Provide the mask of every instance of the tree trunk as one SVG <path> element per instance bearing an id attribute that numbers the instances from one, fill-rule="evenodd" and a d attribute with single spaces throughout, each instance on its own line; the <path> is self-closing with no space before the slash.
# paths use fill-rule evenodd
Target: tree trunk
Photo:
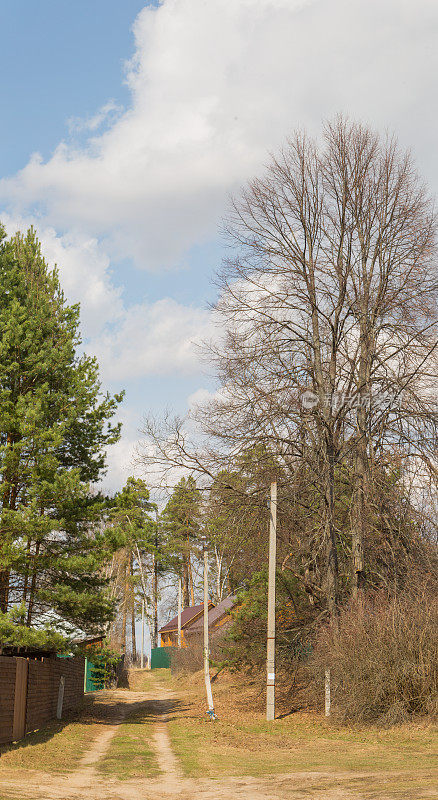
<path id="1" fill-rule="evenodd" d="M 352 596 L 356 599 L 363 590 L 365 583 L 364 547 L 364 536 L 366 524 L 366 506 L 365 497 L 368 466 L 367 446 L 368 436 L 367 424 L 368 420 L 370 397 L 370 375 L 372 355 L 372 347 L 371 338 L 368 331 L 369 300 L 367 287 L 365 287 L 361 311 L 360 332 L 360 352 L 358 376 L 357 406 L 356 419 L 357 430 L 354 457 L 354 480 L 351 515 L 352 531 L 352 566 L 353 570 L 352 583 Z"/>
<path id="2" fill-rule="evenodd" d="M 6 613 L 8 609 L 9 597 L 9 590 L 10 570 L 5 570 L 0 573 L 0 610 L 2 613 Z"/>
<path id="3" fill-rule="evenodd" d="M 326 593 L 327 605 L 330 617 L 335 617 L 338 611 L 339 599 L 339 574 L 337 547 L 334 513 L 334 470 L 333 447 L 329 442 L 328 452 L 327 488 L 326 501 L 326 519 L 325 530 L 326 552 Z"/>
<path id="4" fill-rule="evenodd" d="M 182 581 L 183 601 L 183 605 L 185 609 L 190 606 L 189 586 L 189 582 L 188 561 L 186 556 L 183 556 L 182 561 Z"/>
<path id="5" fill-rule="evenodd" d="M 356 600 L 364 589 L 365 583 L 364 549 L 363 545 L 366 513 L 365 494 L 366 466 L 366 457 L 364 458 L 361 445 L 359 446 L 355 459 L 355 468 L 353 498 L 352 517 L 352 565 L 353 569 L 352 584 L 352 595 Z"/>
<path id="6" fill-rule="evenodd" d="M 122 651 L 126 656 L 127 623 L 128 601 L 128 577 L 126 565 L 125 570 L 124 593 L 123 607 L 122 624 L 121 647 Z"/>
<path id="7" fill-rule="evenodd" d="M 154 554 L 153 561 L 153 631 L 152 644 L 153 648 L 158 647 L 158 568 L 157 559 Z"/>
<path id="8" fill-rule="evenodd" d="M 223 555 L 219 554 L 217 546 L 215 546 L 216 569 L 217 571 L 216 586 L 217 600 L 218 604 L 222 599 L 222 569 Z"/>
<path id="9" fill-rule="evenodd" d="M 132 662 L 135 663 L 137 655 L 136 648 L 135 616 L 135 588 L 133 578 L 134 578 L 133 555 L 131 548 L 130 555 L 130 566 L 131 588 L 131 636 L 132 658 Z"/>
<path id="10" fill-rule="evenodd" d="M 133 597 L 132 607 L 131 612 L 131 630 L 132 652 L 132 661 L 134 665 L 137 660 L 136 634 L 135 625 L 135 598 Z"/>
<path id="11" fill-rule="evenodd" d="M 37 559 L 39 554 L 41 542 L 37 541 L 35 547 L 35 552 L 33 558 L 32 577 L 31 581 L 29 599 L 27 615 L 26 623 L 27 627 L 31 627 L 32 616 L 33 612 L 35 595 L 36 591 L 37 573 Z"/>
<path id="12" fill-rule="evenodd" d="M 193 575 L 190 557 L 190 553 L 189 552 L 187 560 L 188 566 L 188 571 L 190 590 L 190 595 L 191 605 L 194 606 L 195 604 L 194 588 L 193 581 Z"/>

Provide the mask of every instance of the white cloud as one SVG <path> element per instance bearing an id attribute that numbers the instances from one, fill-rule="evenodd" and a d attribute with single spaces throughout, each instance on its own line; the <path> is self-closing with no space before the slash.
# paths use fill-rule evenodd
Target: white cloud
<path id="1" fill-rule="evenodd" d="M 116 115 L 121 113 L 122 109 L 120 105 L 116 104 L 114 100 L 110 100 L 98 109 L 98 110 L 95 114 L 88 118 L 72 117 L 67 120 L 67 123 L 70 133 L 74 134 L 86 131 L 95 132 Z"/>
<path id="2" fill-rule="evenodd" d="M 107 331 L 92 344 L 105 378 L 122 382 L 132 378 L 179 373 L 184 375 L 200 373 L 201 361 L 198 346 L 213 334 L 210 311 L 182 305 L 170 298 L 164 298 L 152 304 L 142 303 L 129 308 L 121 319 L 112 329 Z"/>
<path id="3" fill-rule="evenodd" d="M 140 477 L 139 469 L 135 462 L 135 449 L 137 445 L 139 434 L 138 430 L 139 424 L 139 420 L 137 414 L 125 404 L 119 411 L 118 418 L 122 423 L 122 436 L 119 442 L 109 447 L 107 453 L 107 465 L 108 469 L 107 474 L 101 482 L 101 484 L 105 492 L 112 493 L 120 490 L 130 476 Z"/>
<path id="4" fill-rule="evenodd" d="M 191 394 L 190 394 L 187 401 L 189 410 L 193 410 L 199 407 L 203 406 L 207 403 L 215 399 L 219 396 L 220 390 L 213 392 L 206 388 L 200 388 Z"/>
<path id="5" fill-rule="evenodd" d="M 175 264 L 191 245 L 214 233 L 228 193 L 259 169 L 269 148 L 275 148 L 292 128 L 305 125 L 316 130 L 322 117 L 343 111 L 379 126 L 398 130 L 404 142 L 421 152 L 422 165 L 436 181 L 435 137 L 436 113 L 432 100 L 438 64 L 438 4 L 432 0 L 356 0 L 213 0 L 165 0 L 157 7 L 145 7 L 134 22 L 135 54 L 127 69 L 127 80 L 132 92 L 132 104 L 102 135 L 94 135 L 83 148 L 61 143 L 46 164 L 37 153 L 17 176 L 1 181 L 0 198 L 20 208 L 42 204 L 50 225 L 81 231 L 88 236 L 105 238 L 112 254 L 132 255 L 140 267 L 151 268 Z M 102 108 L 88 124 L 94 134 L 110 106 Z"/>
<path id="6" fill-rule="evenodd" d="M 87 238 L 76 233 L 60 235 L 51 227 L 42 227 L 35 218 L 3 215 L 2 221 L 9 236 L 19 230 L 24 231 L 34 224 L 42 246 L 42 252 L 50 267 L 58 266 L 61 284 L 70 303 L 79 302 L 81 307 L 81 328 L 87 353 L 97 357 L 104 383 L 112 382 L 121 385 L 126 381 L 157 375 L 183 374 L 188 375 L 199 374 L 202 368 L 199 344 L 214 336 L 212 313 L 204 309 L 180 304 L 168 297 L 151 303 L 145 301 L 129 306 L 124 304 L 120 290 L 112 282 L 109 257 L 95 239 Z"/>

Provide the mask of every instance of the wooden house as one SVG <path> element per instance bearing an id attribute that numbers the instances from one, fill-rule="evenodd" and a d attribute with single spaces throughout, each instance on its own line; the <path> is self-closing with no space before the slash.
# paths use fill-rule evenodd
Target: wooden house
<path id="1" fill-rule="evenodd" d="M 182 611 L 181 618 L 181 642 L 182 646 L 186 646 L 190 644 L 191 637 L 198 636 L 202 636 L 204 620 L 203 621 L 204 603 L 198 605 L 186 608 Z M 216 606 L 212 603 L 209 603 L 208 619 L 209 630 L 212 634 L 221 628 L 231 619 L 230 614 L 231 610 L 235 604 L 235 597 L 228 597 Z M 178 645 L 178 617 L 176 616 L 160 629 L 161 641 L 162 647 L 172 647 Z"/>

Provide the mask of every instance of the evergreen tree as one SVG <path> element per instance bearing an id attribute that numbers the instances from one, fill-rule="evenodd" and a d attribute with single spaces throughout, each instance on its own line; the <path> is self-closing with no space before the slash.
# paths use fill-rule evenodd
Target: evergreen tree
<path id="1" fill-rule="evenodd" d="M 108 536 L 112 539 L 115 550 L 110 567 L 111 592 L 117 603 L 117 615 L 112 625 L 111 638 L 116 648 L 126 653 L 127 624 L 131 624 L 131 639 L 133 656 L 135 657 L 135 622 L 137 614 L 136 600 L 138 593 L 147 606 L 149 605 L 148 578 L 152 570 L 149 562 L 155 554 L 155 535 L 156 523 L 149 514 L 157 508 L 150 500 L 149 491 L 144 481 L 130 477 L 120 493 L 116 495 L 109 519 Z"/>
<path id="2" fill-rule="evenodd" d="M 111 604 L 103 590 L 102 567 L 108 555 L 108 543 L 99 526 L 99 497 L 90 495 L 89 482 L 98 481 L 105 469 L 105 448 L 119 439 L 121 425 L 110 423 L 122 395 L 111 396 L 102 393 L 95 359 L 79 354 L 79 306 L 67 304 L 55 269 L 50 269 L 44 259 L 34 230 L 30 229 L 24 237 L 19 233 L 10 240 L 0 231 L 0 498 L 1 502 L 0 575 L 0 612 L 20 603 L 25 610 L 26 625 L 30 626 L 34 617 L 51 608 L 77 624 L 98 626 L 111 616 Z"/>
<path id="3" fill-rule="evenodd" d="M 182 579 L 183 601 L 185 607 L 193 605 L 195 601 L 193 570 L 193 552 L 200 534 L 201 499 L 199 490 L 193 477 L 181 479 L 174 489 L 161 518 L 162 529 L 165 536 L 165 558 L 169 567 L 175 571 Z"/>

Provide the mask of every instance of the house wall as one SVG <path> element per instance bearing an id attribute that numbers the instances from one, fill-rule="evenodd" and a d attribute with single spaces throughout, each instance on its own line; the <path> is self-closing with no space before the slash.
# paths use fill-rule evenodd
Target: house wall
<path id="1" fill-rule="evenodd" d="M 183 624 L 181 632 L 181 643 L 183 647 L 187 647 L 192 631 L 192 626 L 200 620 L 203 616 L 203 610 L 201 610 L 187 622 Z M 173 647 L 178 645 L 178 632 L 176 627 L 164 632 L 159 631 L 161 639 L 161 646 Z M 214 606 L 210 601 L 208 608 L 210 611 Z M 175 625 L 175 620 L 173 620 L 173 621 Z"/>
<path id="2" fill-rule="evenodd" d="M 177 631 L 175 632 L 172 631 L 165 634 L 161 634 L 161 645 L 164 647 L 173 647 L 178 646 L 178 635 Z M 184 648 L 188 645 L 184 635 L 184 631 L 182 629 L 181 634 L 181 644 Z"/>

